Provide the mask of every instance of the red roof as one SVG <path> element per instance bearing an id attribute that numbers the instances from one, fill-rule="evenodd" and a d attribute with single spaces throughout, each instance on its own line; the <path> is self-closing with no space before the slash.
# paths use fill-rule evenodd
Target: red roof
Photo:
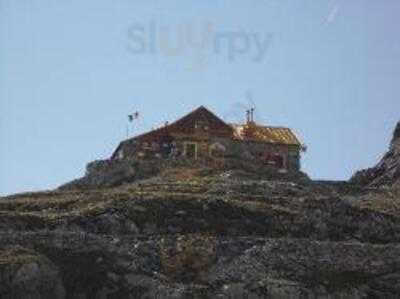
<path id="1" fill-rule="evenodd" d="M 140 139 L 141 140 L 159 138 L 173 134 L 195 134 L 196 130 L 196 123 L 203 122 L 207 125 L 209 132 L 213 135 L 218 135 L 219 132 L 225 136 L 228 134 L 233 136 L 233 130 L 231 126 L 226 123 L 213 113 L 203 106 L 202 106 L 174 122 L 168 125 L 143 134 L 133 138 L 136 140 Z"/>

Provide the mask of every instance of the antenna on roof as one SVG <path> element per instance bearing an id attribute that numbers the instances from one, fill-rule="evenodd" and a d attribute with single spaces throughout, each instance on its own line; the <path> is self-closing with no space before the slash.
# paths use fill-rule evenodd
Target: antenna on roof
<path id="1" fill-rule="evenodd" d="M 256 109 L 256 106 L 253 100 L 253 96 L 251 91 L 249 90 L 247 90 L 245 94 L 248 102 L 250 105 L 250 110 L 249 108 L 246 112 L 248 116 L 247 119 L 248 122 L 254 122 L 254 113 Z"/>
<path id="2" fill-rule="evenodd" d="M 256 108 L 251 91 L 247 90 L 245 93 L 245 96 L 246 100 L 241 100 L 232 104 L 229 112 L 225 114 L 225 118 L 229 117 L 233 117 L 235 122 L 242 123 L 243 119 L 243 111 L 246 111 L 246 119 L 247 123 L 251 121 L 254 121 L 256 114 L 255 112 Z"/>

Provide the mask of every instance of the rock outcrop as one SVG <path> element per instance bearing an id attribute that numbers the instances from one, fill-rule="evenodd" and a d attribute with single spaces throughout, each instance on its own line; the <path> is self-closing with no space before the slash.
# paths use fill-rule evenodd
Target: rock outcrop
<path id="1" fill-rule="evenodd" d="M 251 179 L 242 174 L 239 179 L 234 173 L 201 174 L 182 169 L 186 179 L 168 178 L 157 178 L 99 190 L 73 190 L 23 194 L 0 199 L 0 251 L 0 298 L 18 298 L 24 294 L 33 294 L 31 298 L 279 298 L 395 298 L 400 292 L 400 212 L 396 200 L 399 194 L 386 190 L 376 190 L 372 193 L 347 183 L 336 183 L 303 181 L 295 182 Z M 381 204 L 380 199 L 385 199 L 385 205 Z"/>
<path id="2" fill-rule="evenodd" d="M 351 180 L 352 182 L 366 186 L 374 187 L 387 186 L 393 186 L 400 187 L 400 122 L 399 122 L 394 132 L 392 140 L 390 146 L 389 150 L 375 167 L 360 171 L 354 175 Z"/>
<path id="3" fill-rule="evenodd" d="M 34 299 L 47 298 L 64 299 L 66 294 L 58 268 L 46 257 L 31 250 L 27 250 L 18 245 L 12 246 L 6 245 L 0 252 L 0 298 L 8 299 L 17 298 L 30 298 Z"/>
<path id="4" fill-rule="evenodd" d="M 316 182 L 299 173 L 277 175 L 254 165 L 231 164 L 229 168 L 209 168 L 188 163 L 161 165 L 150 164 L 141 174 L 135 164 L 108 165 L 106 161 L 92 164 L 84 178 L 53 191 L 21 194 L 0 198 L 0 298 L 68 299 L 159 298 L 173 299 L 202 298 L 400 298 L 400 189 L 394 188 L 399 180 L 400 124 L 396 129 L 390 150 L 378 167 L 361 173 L 350 182 Z"/>
<path id="5" fill-rule="evenodd" d="M 194 170 L 198 173 L 208 174 L 225 172 L 235 175 L 243 174 L 247 177 L 262 179 L 267 179 L 291 181 L 299 181 L 297 180 L 309 181 L 308 175 L 300 171 L 289 171 L 279 172 L 274 168 L 255 162 L 241 160 L 239 159 L 227 158 L 222 161 L 209 160 L 205 159 L 194 161 L 190 159 L 161 158 L 159 159 L 153 159 L 139 160 L 133 159 L 111 160 L 100 160 L 89 163 L 86 168 L 86 172 L 83 177 L 65 184 L 59 187 L 60 190 L 80 190 L 101 189 L 118 186 L 140 180 L 158 177 L 170 177 L 170 173 L 175 171 L 179 173 L 183 169 L 190 169 Z"/>

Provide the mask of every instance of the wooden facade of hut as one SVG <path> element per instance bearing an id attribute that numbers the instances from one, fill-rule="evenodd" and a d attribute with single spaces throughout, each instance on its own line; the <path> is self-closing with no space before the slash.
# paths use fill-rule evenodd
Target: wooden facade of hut
<path id="1" fill-rule="evenodd" d="M 280 170 L 299 170 L 301 151 L 305 148 L 294 133 L 289 128 L 260 126 L 250 119 L 244 124 L 228 124 L 205 107 L 201 106 L 180 119 L 172 123 L 122 142 L 113 154 L 112 159 L 155 159 L 184 157 L 188 159 L 222 159 L 227 158 L 250 159 L 259 163 L 267 164 Z"/>

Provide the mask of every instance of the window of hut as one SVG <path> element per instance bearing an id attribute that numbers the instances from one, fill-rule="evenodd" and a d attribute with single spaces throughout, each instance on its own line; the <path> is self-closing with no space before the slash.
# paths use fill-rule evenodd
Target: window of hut
<path id="1" fill-rule="evenodd" d="M 221 158 L 225 156 L 226 148 L 225 146 L 219 143 L 215 143 L 211 145 L 209 150 L 210 152 L 210 156 L 216 158 Z"/>
<path id="2" fill-rule="evenodd" d="M 280 169 L 284 168 L 284 157 L 281 155 L 277 154 L 275 155 L 274 156 L 275 166 Z"/>
<path id="3" fill-rule="evenodd" d="M 195 124 L 195 129 L 201 131 L 208 131 L 209 129 L 208 123 L 204 121 L 197 121 Z"/>
<path id="4" fill-rule="evenodd" d="M 198 144 L 194 142 L 185 142 L 184 145 L 184 155 L 189 158 L 192 158 L 197 159 L 198 155 Z"/>
<path id="5" fill-rule="evenodd" d="M 283 169 L 285 165 L 285 161 L 284 157 L 280 154 L 265 154 L 263 158 L 264 162 L 265 163 L 269 165 L 273 166 L 279 169 Z"/>

